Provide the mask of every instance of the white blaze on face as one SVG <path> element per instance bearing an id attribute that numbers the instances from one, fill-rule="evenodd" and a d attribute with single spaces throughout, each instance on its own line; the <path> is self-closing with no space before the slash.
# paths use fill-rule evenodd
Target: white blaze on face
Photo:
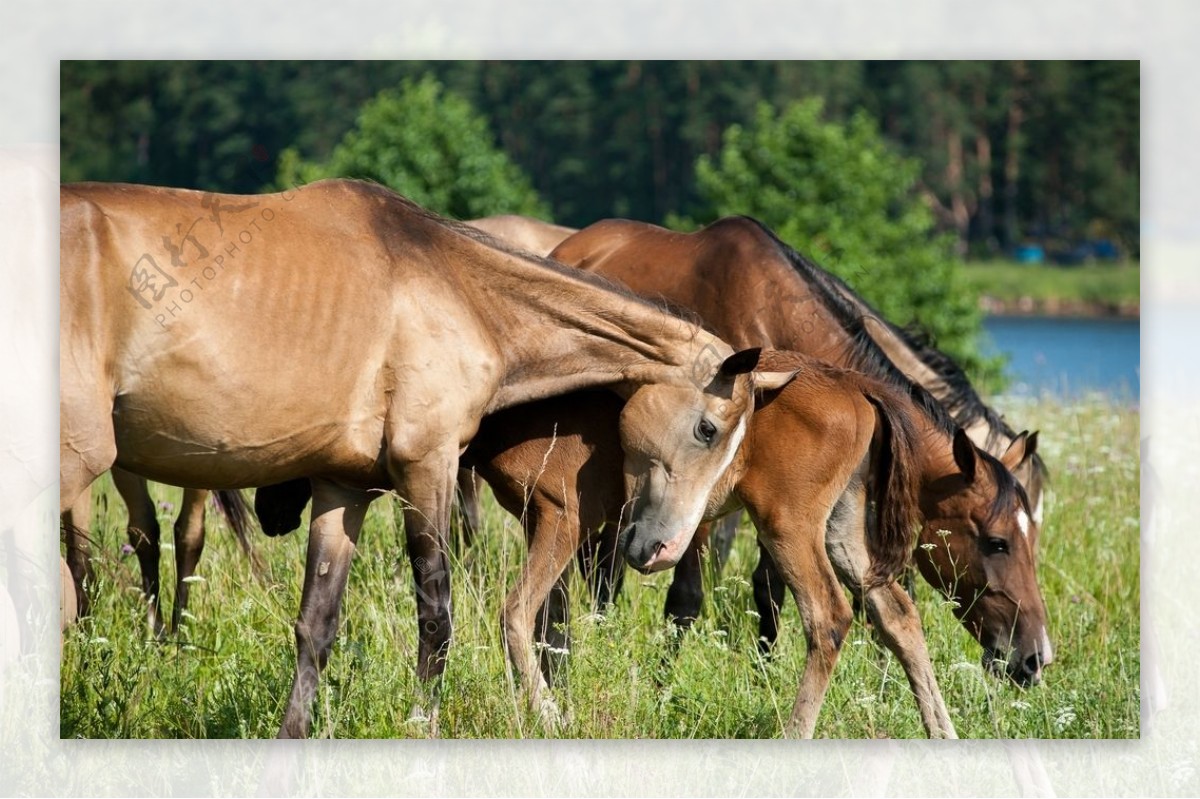
<path id="1" fill-rule="evenodd" d="M 674 565 L 681 558 L 695 531 L 702 521 L 709 500 L 709 492 L 697 492 L 693 509 L 685 518 L 685 522 L 677 534 L 670 540 L 661 555 L 652 559 L 649 565 L 659 562 L 665 563 L 664 568 Z M 728 449 L 716 473 L 718 479 L 725 473 L 735 456 L 746 431 L 747 416 L 743 416 L 730 437 Z"/>
<path id="2" fill-rule="evenodd" d="M 1040 527 L 1042 525 L 1044 501 L 1045 491 L 1040 491 L 1039 494 L 1037 503 L 1033 515 L 1034 522 Z"/>
<path id="3" fill-rule="evenodd" d="M 1016 518 L 1018 526 L 1022 534 L 1026 537 L 1028 537 L 1030 525 L 1030 519 L 1023 508 L 1017 510 Z"/>
<path id="4" fill-rule="evenodd" d="M 1053 649 L 1045 627 L 1043 627 L 1041 634 L 1041 653 L 1043 665 L 1048 664 L 1053 661 Z"/>

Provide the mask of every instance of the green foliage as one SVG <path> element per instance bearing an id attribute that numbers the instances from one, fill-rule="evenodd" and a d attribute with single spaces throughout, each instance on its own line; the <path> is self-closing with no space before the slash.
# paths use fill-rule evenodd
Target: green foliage
<path id="1" fill-rule="evenodd" d="M 1028 239 L 1065 248 L 1084 237 L 1115 239 L 1135 259 L 1139 244 L 1140 65 L 1130 61 L 1025 62 L 1021 61 L 602 61 L 172 62 L 64 61 L 61 68 L 61 169 L 64 180 L 130 181 L 232 192 L 260 191 L 278 175 L 280 153 L 291 146 L 300 157 L 325 163 L 366 102 L 405 81 L 431 75 L 485 116 L 500 145 L 551 204 L 556 222 L 579 227 L 614 215 L 656 222 L 694 205 L 699 195 L 692 165 L 701 154 L 716 155 L 727 127 L 750 124 L 760 101 L 781 108 L 807 96 L 821 96 L 829 119 L 846 123 L 861 108 L 881 122 L 883 136 L 902 154 L 922 162 L 919 179 L 941 228 L 956 235 L 958 251 L 993 257 Z"/>
<path id="2" fill-rule="evenodd" d="M 865 112 L 856 113 L 845 126 L 823 120 L 823 101 L 814 98 L 787 106 L 781 113 L 761 102 L 750 125 L 728 127 L 717 158 L 701 157 L 696 166 L 698 188 L 705 205 L 699 215 L 701 222 L 736 213 L 758 218 L 792 246 L 842 278 L 890 320 L 902 326 L 915 324 L 929 334 L 938 346 L 961 361 L 976 378 L 993 378 L 995 366 L 977 357 L 974 342 L 981 321 L 976 301 L 952 252 L 952 239 L 935 233 L 932 215 L 917 193 L 918 162 L 900 156 L 880 135 L 876 125 Z M 674 218 L 674 225 L 687 225 L 687 220 Z"/>
<path id="3" fill-rule="evenodd" d="M 1091 400 L 1068 406 L 1044 401 L 1003 408 L 1039 436 L 1055 480 L 1039 545 L 1039 572 L 1056 656 L 1041 686 L 1025 690 L 982 673 L 979 646 L 952 614 L 949 604 L 919 580 L 918 605 L 932 663 L 957 731 L 964 738 L 1136 738 L 1139 733 L 1139 416 L 1134 410 Z M 257 575 L 216 513 L 209 513 L 206 546 L 181 634 L 159 644 L 147 635 L 137 558 L 123 552 L 126 515 L 108 476 L 97 483 L 93 533 L 96 580 L 91 617 L 65 632 L 61 658 L 60 731 L 63 738 L 157 737 L 268 738 L 277 732 L 294 670 L 294 620 L 298 611 L 307 534 L 254 541 L 266 569 Z M 602 616 L 593 613 L 578 575 L 571 579 L 572 643 L 565 679 L 552 693 L 570 719 L 561 734 L 568 737 L 778 737 L 791 711 L 806 653 L 800 618 L 790 598 L 783 611 L 780 639 L 770 662 L 757 657 L 751 579 L 759 552 L 747 524 L 721 577 L 706 575 L 704 611 L 692 631 L 676 639 L 661 617 L 670 571 L 646 577 L 629 571 L 618 606 Z M 407 720 L 416 696 L 417 620 L 398 502 L 386 494 L 372 503 L 353 559 L 336 644 L 318 689 L 314 735 L 341 737 L 428 737 L 429 729 Z M 482 528 L 468 551 L 452 557 L 454 632 L 442 694 L 443 737 L 538 737 L 546 735 L 511 680 L 500 633 L 500 610 L 527 556 L 520 524 L 484 492 Z M 841 651 L 815 734 L 830 738 L 924 737 L 919 714 L 900 665 L 861 621 L 856 621 Z M 162 572 L 165 608 L 171 608 L 174 580 L 169 506 L 159 504 L 164 539 Z M 155 500 L 179 502 L 180 490 L 151 484 Z"/>
<path id="4" fill-rule="evenodd" d="M 385 90 L 364 106 L 353 129 L 345 135 L 326 162 L 305 162 L 293 148 L 281 154 L 278 182 L 281 187 L 328 177 L 347 177 L 373 180 L 390 187 L 430 210 L 462 220 L 506 212 L 546 218 L 548 211 L 527 178 L 494 143 L 485 118 L 474 111 L 466 100 L 444 89 L 437 80 L 429 77 L 404 81 L 398 90 Z"/>

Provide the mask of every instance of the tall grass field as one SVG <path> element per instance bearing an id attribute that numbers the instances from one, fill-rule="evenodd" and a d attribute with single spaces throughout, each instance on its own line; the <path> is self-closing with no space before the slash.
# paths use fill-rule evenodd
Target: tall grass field
<path id="1" fill-rule="evenodd" d="M 1139 736 L 1139 418 L 1136 410 L 1094 398 L 1065 405 L 1053 400 L 1004 404 L 1012 424 L 1041 431 L 1040 448 L 1051 470 L 1051 489 L 1040 543 L 1039 572 L 1056 656 L 1041 685 L 1025 690 L 983 672 L 979 646 L 953 616 L 946 602 L 923 582 L 918 585 L 918 603 L 938 680 L 961 738 L 1127 738 Z M 253 568 L 222 519 L 210 510 L 207 545 L 193 585 L 189 613 L 179 633 L 159 642 L 147 633 L 137 558 L 124 552 L 126 512 L 106 475 L 95 493 L 93 615 L 63 634 L 60 734 L 68 738 L 272 738 L 280 725 L 294 667 L 293 621 L 298 611 L 307 535 L 302 531 L 280 539 L 255 538 L 262 568 Z M 572 647 L 556 696 L 567 717 L 557 735 L 586 738 L 767 738 L 780 736 L 794 700 L 805 656 L 803 632 L 789 596 L 775 653 L 769 661 L 758 656 L 750 577 L 757 557 L 752 528 L 745 522 L 723 574 L 707 576 L 703 616 L 687 634 L 677 634 L 661 615 L 670 573 L 644 577 L 629 570 L 622 596 L 603 616 L 592 610 L 581 579 L 572 579 Z M 398 501 L 387 495 L 374 503 L 362 532 L 345 596 L 339 637 L 318 689 L 313 735 L 343 738 L 427 737 L 429 727 L 407 720 L 418 695 L 414 590 L 404 550 Z M 500 637 L 500 608 L 526 560 L 522 528 L 484 492 L 484 527 L 471 548 L 453 555 L 454 636 L 442 689 L 440 734 L 444 737 L 522 738 L 547 735 L 510 676 Z M 842 650 L 815 733 L 824 738 L 907 738 L 925 735 L 903 671 L 862 621 L 856 621 Z M 162 575 L 166 616 L 173 600 L 174 563 L 170 531 L 181 490 L 152 484 L 163 530 Z"/>

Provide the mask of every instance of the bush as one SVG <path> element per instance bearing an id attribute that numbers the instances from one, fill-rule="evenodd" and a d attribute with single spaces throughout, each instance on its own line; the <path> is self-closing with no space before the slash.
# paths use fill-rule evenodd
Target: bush
<path id="1" fill-rule="evenodd" d="M 476 113 L 465 99 L 446 91 L 434 78 L 427 77 L 417 81 L 405 80 L 398 89 L 384 90 L 362 108 L 354 128 L 346 134 L 325 163 L 304 162 L 295 149 L 282 152 L 277 182 L 283 187 L 330 177 L 344 177 L 368 179 L 384 184 L 430 210 L 460 220 L 501 213 L 512 213 L 547 218 L 548 211 L 526 176 L 496 145 L 484 117 Z"/>
<path id="2" fill-rule="evenodd" d="M 919 162 L 899 156 L 886 144 L 872 118 L 860 111 L 845 126 L 822 121 L 823 102 L 816 98 L 789 105 L 781 113 L 765 102 L 758 105 L 752 124 L 731 126 L 724 132 L 722 148 L 715 160 L 703 155 L 696 164 L 697 187 L 703 203 L 694 220 L 703 224 L 725 215 L 744 214 L 760 219 L 789 244 L 844 280 L 896 325 L 920 327 L 938 347 L 957 359 L 975 379 L 994 387 L 1000 378 L 1000 363 L 979 358 L 975 345 L 982 317 L 975 297 L 953 252 L 953 238 L 936 234 L 933 217 L 918 193 Z M 685 227 L 694 224 L 693 219 L 669 218 L 670 226 Z"/>

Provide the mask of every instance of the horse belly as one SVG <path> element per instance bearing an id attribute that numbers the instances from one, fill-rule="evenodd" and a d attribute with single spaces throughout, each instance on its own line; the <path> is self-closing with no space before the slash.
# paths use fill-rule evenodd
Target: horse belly
<path id="1" fill-rule="evenodd" d="M 301 392 L 283 398 L 234 396 L 235 401 L 226 400 L 219 392 L 183 397 L 170 391 L 151 396 L 127 394 L 115 398 L 113 419 L 119 466 L 152 479 L 180 486 L 215 489 L 259 486 L 305 476 L 323 476 L 358 485 L 378 485 L 387 479 L 381 465 L 382 417 L 365 407 L 354 413 L 330 407 L 308 407 Z"/>

